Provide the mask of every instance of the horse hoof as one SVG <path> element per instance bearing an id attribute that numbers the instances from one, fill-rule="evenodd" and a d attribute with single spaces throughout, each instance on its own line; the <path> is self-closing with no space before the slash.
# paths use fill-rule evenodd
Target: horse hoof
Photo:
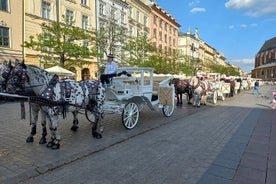
<path id="1" fill-rule="evenodd" d="M 60 144 L 56 143 L 58 144 L 54 144 L 52 147 L 53 150 L 59 149 L 60 148 Z"/>
<path id="2" fill-rule="evenodd" d="M 34 138 L 32 137 L 28 137 L 26 140 L 27 143 L 34 142 Z"/>
<path id="3" fill-rule="evenodd" d="M 102 137 L 103 136 L 99 133 L 96 132 L 92 133 L 93 137 L 97 139 L 101 139 Z"/>
<path id="4" fill-rule="evenodd" d="M 188 104 L 193 104 L 190 102 L 188 102 Z"/>
<path id="5" fill-rule="evenodd" d="M 47 148 L 51 148 L 56 144 L 52 141 L 49 141 L 51 142 L 48 142 L 47 147 Z"/>
<path id="6" fill-rule="evenodd" d="M 78 128 L 79 127 L 75 125 L 74 124 L 71 128 L 72 131 L 76 132 Z"/>
<path id="7" fill-rule="evenodd" d="M 39 142 L 39 144 L 46 144 L 47 142 L 45 138 L 41 138 Z"/>
<path id="8" fill-rule="evenodd" d="M 200 108 L 200 106 L 197 106 L 197 108 Z"/>

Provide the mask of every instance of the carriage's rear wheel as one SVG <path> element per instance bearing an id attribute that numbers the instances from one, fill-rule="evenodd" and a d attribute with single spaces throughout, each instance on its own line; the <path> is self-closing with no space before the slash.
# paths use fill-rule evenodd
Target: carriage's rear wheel
<path id="1" fill-rule="evenodd" d="M 162 109 L 163 113 L 166 117 L 169 117 L 173 114 L 174 110 L 174 106 L 164 105 Z"/>
<path id="2" fill-rule="evenodd" d="M 86 117 L 89 122 L 95 123 L 95 116 L 90 110 L 86 109 L 85 108 L 85 113 Z"/>
<path id="3" fill-rule="evenodd" d="M 122 122 L 125 128 L 127 129 L 131 129 L 135 127 L 139 119 L 139 109 L 136 103 L 132 102 L 131 102 L 127 104 L 126 104 L 123 110 L 122 115 Z"/>

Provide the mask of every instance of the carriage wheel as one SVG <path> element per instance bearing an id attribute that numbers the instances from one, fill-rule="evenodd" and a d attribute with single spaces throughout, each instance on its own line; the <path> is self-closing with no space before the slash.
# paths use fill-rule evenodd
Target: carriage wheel
<path id="1" fill-rule="evenodd" d="M 164 105 L 162 109 L 163 113 L 166 117 L 169 117 L 173 114 L 174 110 L 174 106 Z"/>
<path id="2" fill-rule="evenodd" d="M 212 100 L 213 104 L 216 104 L 217 102 L 217 98 L 218 96 L 217 91 L 214 91 Z"/>
<path id="3" fill-rule="evenodd" d="M 139 119 L 139 109 L 136 103 L 132 102 L 131 102 L 127 104 L 126 104 L 123 110 L 122 117 L 122 122 L 125 128 L 127 129 L 131 129 L 135 127 Z"/>
<path id="4" fill-rule="evenodd" d="M 90 110 L 86 109 L 85 109 L 85 114 L 88 121 L 92 123 L 95 123 L 95 116 Z"/>

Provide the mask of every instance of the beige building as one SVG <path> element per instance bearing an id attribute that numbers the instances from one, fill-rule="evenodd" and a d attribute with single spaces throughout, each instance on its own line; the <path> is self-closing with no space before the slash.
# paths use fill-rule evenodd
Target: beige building
<path id="1" fill-rule="evenodd" d="M 176 21 L 176 19 L 163 9 L 155 3 L 153 3 L 151 7 L 150 24 L 150 33 L 152 40 L 153 44 L 158 48 L 165 53 L 172 53 L 173 51 L 177 52 L 178 44 L 178 34 L 180 26 Z"/>
<path id="2" fill-rule="evenodd" d="M 210 64 L 219 65 L 226 65 L 226 58 L 225 58 L 223 53 L 217 50 L 205 42 L 201 39 L 199 37 L 198 29 L 196 28 L 194 32 L 194 34 L 193 35 L 189 29 L 186 33 L 179 33 L 178 44 L 178 49 L 179 55 L 180 57 L 179 62 L 184 62 L 188 59 L 184 57 L 193 58 L 198 58 L 202 63 L 202 65 Z M 205 69 L 201 67 L 204 73 L 206 69 Z"/>
<path id="3" fill-rule="evenodd" d="M 140 34 L 138 33 L 144 33 L 148 35 L 150 34 L 149 19 L 151 10 L 149 2 L 148 2 L 141 0 L 128 0 L 129 7 L 128 20 L 128 24 L 129 36 L 132 37 L 136 37 Z"/>
<path id="4" fill-rule="evenodd" d="M 24 52 L 21 46 L 23 42 L 24 33 L 23 30 L 23 15 L 24 5 L 22 0 L 1 0 L 0 9 L 0 62 L 12 60 L 10 61 L 14 61 L 16 59 L 22 60 Z"/>
<path id="5" fill-rule="evenodd" d="M 264 80 L 271 80 L 276 81 L 276 37 L 275 37 L 265 41 L 265 42 L 262 46 L 257 54 L 256 53 L 255 60 L 255 67 L 252 71 L 252 77 L 256 78 L 260 78 Z"/>
<path id="6" fill-rule="evenodd" d="M 64 21 L 61 16 L 65 16 L 69 17 L 75 21 L 74 25 L 80 27 L 84 29 L 90 29 L 95 28 L 95 6 L 94 1 L 82 0 L 79 1 L 75 0 L 58 0 L 60 1 L 52 0 L 25 0 L 25 9 L 24 22 L 25 24 L 24 29 L 25 35 L 24 39 L 29 42 L 29 36 L 34 36 L 39 33 L 41 33 L 41 29 L 40 24 L 46 21 L 55 21 L 59 22 Z M 78 80 L 95 77 L 97 70 L 97 66 L 96 59 L 90 59 L 91 63 L 83 68 L 69 68 L 73 71 L 77 74 L 76 80 Z M 36 65 L 42 68 L 45 68 L 42 62 L 43 57 L 40 53 L 33 51 L 29 49 L 25 49 L 24 54 L 25 59 L 26 63 Z"/>

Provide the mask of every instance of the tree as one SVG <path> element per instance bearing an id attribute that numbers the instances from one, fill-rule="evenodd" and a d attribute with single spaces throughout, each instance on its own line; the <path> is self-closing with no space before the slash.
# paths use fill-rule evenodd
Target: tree
<path id="1" fill-rule="evenodd" d="M 87 45 L 94 46 L 94 40 L 92 35 L 89 31 L 76 27 L 58 22 L 52 21 L 50 22 L 45 22 L 41 24 L 42 32 L 36 35 L 36 37 L 30 36 L 30 41 L 25 41 L 22 46 L 40 52 L 43 58 L 42 62 L 47 63 L 53 64 L 55 63 L 60 65 L 64 67 L 66 64 L 67 68 L 76 66 L 80 67 L 90 62 L 85 59 L 93 58 L 92 57 L 97 55 L 95 48 L 90 49 Z"/>
<path id="2" fill-rule="evenodd" d="M 124 61 L 130 65 L 133 66 L 139 66 L 149 61 L 149 55 L 150 55 L 157 50 L 156 49 L 150 41 L 150 40 L 146 34 L 145 33 L 141 33 L 136 37 L 130 37 L 127 42 L 122 48 L 123 49 L 125 54 L 123 57 Z"/>

